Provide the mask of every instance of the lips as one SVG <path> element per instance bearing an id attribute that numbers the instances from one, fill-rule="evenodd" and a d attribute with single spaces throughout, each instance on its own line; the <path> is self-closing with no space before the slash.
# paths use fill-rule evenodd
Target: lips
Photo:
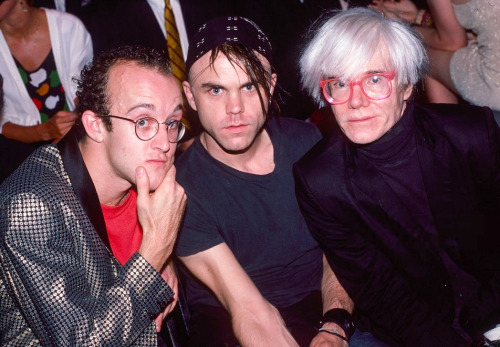
<path id="1" fill-rule="evenodd" d="M 151 159 L 146 161 L 148 162 L 146 163 L 156 166 L 164 166 L 167 162 L 167 160 L 165 159 Z"/>
<path id="2" fill-rule="evenodd" d="M 371 120 L 376 117 L 369 116 L 371 117 L 365 117 L 359 118 L 351 119 L 347 122 L 354 123 L 358 123 L 365 122 Z"/>
<path id="3" fill-rule="evenodd" d="M 224 129 L 232 133 L 239 133 L 243 131 L 247 126 L 248 125 L 244 125 L 240 124 L 241 125 L 233 125 L 225 127 Z"/>

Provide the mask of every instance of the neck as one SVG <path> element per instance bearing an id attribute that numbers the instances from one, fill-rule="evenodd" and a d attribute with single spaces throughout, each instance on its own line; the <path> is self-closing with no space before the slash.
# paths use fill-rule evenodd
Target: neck
<path id="1" fill-rule="evenodd" d="M 388 162 L 395 160 L 395 158 L 403 158 L 413 146 L 414 137 L 413 134 L 415 130 L 414 125 L 414 118 L 412 112 L 408 112 L 403 114 L 393 127 L 380 138 L 372 143 L 366 145 L 358 146 L 360 153 L 371 161 Z"/>
<path id="2" fill-rule="evenodd" d="M 98 197 L 100 203 L 109 206 L 117 206 L 123 202 L 127 196 L 131 187 L 131 183 L 123 179 L 117 179 L 116 175 L 110 167 L 109 161 L 104 152 L 103 154 L 91 139 L 86 139 L 86 141 L 79 144 L 83 160 L 88 170 L 97 193 Z"/>
<path id="3" fill-rule="evenodd" d="M 274 169 L 274 149 L 270 138 L 266 130 L 262 130 L 257 136 L 249 148 L 241 152 L 234 153 L 225 151 L 210 135 L 205 132 L 201 134 L 200 139 L 201 143 L 212 157 L 221 162 L 237 170 L 248 173 L 262 175 L 271 173 Z"/>
<path id="4" fill-rule="evenodd" d="M 28 36 L 37 31 L 40 26 L 39 9 L 30 7 L 24 1 L 22 5 L 18 2 L 7 15 L 0 22 L 0 28 L 6 37 L 19 38 Z"/>

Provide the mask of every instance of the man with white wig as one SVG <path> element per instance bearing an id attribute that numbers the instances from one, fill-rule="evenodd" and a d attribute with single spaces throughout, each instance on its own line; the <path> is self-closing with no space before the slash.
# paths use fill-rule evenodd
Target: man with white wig
<path id="1" fill-rule="evenodd" d="M 386 18 L 371 10 L 358 8 L 326 17 L 303 52 L 300 63 L 304 87 L 321 107 L 329 102 L 339 128 L 331 138 L 318 144 L 294 166 L 298 201 L 309 228 L 320 244 L 338 279 L 355 303 L 355 321 L 362 330 L 366 328 L 391 345 L 438 346 L 462 346 L 483 338 L 483 333 L 500 323 L 500 235 L 500 131 L 489 108 L 462 105 L 420 104 L 411 100 L 413 90 L 428 69 L 428 60 L 420 39 L 410 27 Z"/>

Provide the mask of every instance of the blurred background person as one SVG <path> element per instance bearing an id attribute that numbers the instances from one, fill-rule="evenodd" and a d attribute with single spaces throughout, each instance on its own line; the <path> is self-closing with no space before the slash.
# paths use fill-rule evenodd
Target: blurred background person
<path id="1" fill-rule="evenodd" d="M 471 104 L 489 106 L 494 112 L 496 121 L 500 124 L 500 34 L 500 23 L 497 19 L 500 15 L 500 5 L 488 0 L 428 0 L 430 12 L 419 8 L 410 0 L 374 0 L 370 7 L 384 13 L 385 16 L 412 24 L 422 34 L 427 50 L 430 62 L 430 76 L 425 80 L 426 97 L 429 102 L 442 103 L 458 103 L 460 97 Z"/>
<path id="2" fill-rule="evenodd" d="M 276 63 L 275 67 L 280 77 L 276 95 L 280 108 L 287 117 L 302 119 L 309 117 L 316 107 L 306 95 L 301 92 L 298 65 L 298 59 L 304 33 L 312 22 L 326 9 L 344 9 L 353 5 L 367 4 L 370 0 L 355 0 L 348 2 L 344 0 L 241 0 L 237 1 L 231 0 L 202 1 L 197 0 L 166 0 L 171 4 L 184 57 L 185 59 L 189 41 L 202 24 L 213 18 L 223 16 L 243 16 L 253 21 L 267 33 L 273 45 L 273 59 Z M 167 48 L 167 36 L 165 28 L 165 0 L 100 0 L 81 7 L 79 15 L 92 36 L 94 52 L 126 44 L 138 44 L 158 48 Z M 189 122 L 193 129 L 192 135 L 196 135 L 201 129 L 196 118 L 188 115 Z"/>
<path id="3" fill-rule="evenodd" d="M 76 116 L 74 112 L 76 97 L 76 88 L 71 79 L 78 75 L 83 67 L 92 57 L 92 45 L 90 36 L 81 21 L 72 15 L 52 10 L 33 7 L 29 1 L 5 0 L 0 3 L 0 73 L 3 77 L 4 109 L 0 119 L 0 146 L 3 163 L 0 181 L 13 171 L 36 147 L 49 142 L 57 141 L 64 136 L 74 123 Z"/>

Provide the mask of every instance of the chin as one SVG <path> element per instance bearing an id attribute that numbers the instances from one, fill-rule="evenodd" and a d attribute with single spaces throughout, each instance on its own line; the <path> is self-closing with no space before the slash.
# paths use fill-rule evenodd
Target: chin
<path id="1" fill-rule="evenodd" d="M 357 127 L 355 128 L 351 128 L 345 129 L 344 133 L 349 140 L 354 143 L 363 145 L 364 144 L 368 144 L 377 140 L 383 135 L 382 132 L 383 131 L 370 129 Z"/>
<path id="2" fill-rule="evenodd" d="M 252 146 L 258 136 L 256 133 L 254 136 L 247 136 L 231 139 L 226 142 L 227 146 L 228 149 L 232 149 L 236 151 L 244 151 L 250 147 Z"/>
<path id="3" fill-rule="evenodd" d="M 155 179 L 150 181 L 150 191 L 155 191 L 159 186 L 162 181 L 157 179 Z"/>
<path id="4" fill-rule="evenodd" d="M 147 170 L 148 172 L 150 183 L 150 190 L 152 191 L 156 190 L 161 183 L 164 179 L 168 170 L 167 168 L 163 169 L 155 168 L 157 169 L 151 170 L 152 169 Z"/>

